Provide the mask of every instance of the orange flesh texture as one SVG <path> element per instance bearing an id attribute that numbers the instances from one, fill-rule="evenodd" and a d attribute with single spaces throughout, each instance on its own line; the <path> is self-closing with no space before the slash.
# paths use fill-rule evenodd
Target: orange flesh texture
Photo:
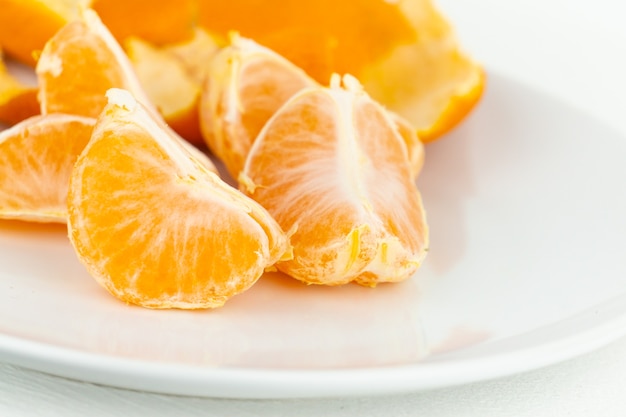
<path id="1" fill-rule="evenodd" d="M 265 124 L 276 111 L 293 95 L 304 88 L 316 85 L 316 82 L 299 69 L 273 52 L 257 45 L 248 40 L 238 39 L 234 45 L 226 48 L 216 57 L 205 88 L 200 106 L 202 131 L 209 148 L 222 159 L 231 175 L 236 178 L 242 169 L 250 147 Z"/>
<path id="2" fill-rule="evenodd" d="M 287 240 L 271 217 L 258 205 L 224 183 L 192 157 L 142 108 L 131 104 L 110 104 L 99 120 L 90 143 L 79 159 L 72 177 L 68 201 L 70 237 L 80 258 L 94 277 L 113 294 L 124 301 L 153 308 L 196 308 L 219 307 L 230 297 L 245 290 L 259 278 L 265 268 L 277 260 L 286 250 Z"/>
<path id="3" fill-rule="evenodd" d="M 52 114 L 47 116 L 34 116 L 0 133 L 0 217 L 36 221 L 65 223 L 67 214 L 66 203 L 70 173 L 77 158 L 89 140 L 96 120 L 77 116 Z"/>
<path id="4" fill-rule="evenodd" d="M 348 108 L 322 89 L 311 89 L 294 96 L 271 120 L 259 136 L 249 155 L 242 178 L 242 186 L 273 215 L 284 230 L 295 230 L 291 237 L 294 248 L 294 260 L 277 263 L 279 269 L 305 282 L 335 285 L 353 281 L 367 285 L 405 279 L 418 268 L 427 245 L 427 230 L 420 196 L 410 177 L 406 149 L 392 123 L 382 108 L 363 98 Z"/>
<path id="5" fill-rule="evenodd" d="M 49 3 L 36 0 L 0 0 L 0 45 L 9 55 L 23 63 L 34 66 L 37 60 L 32 56 L 42 49 L 47 40 L 66 23 L 72 16 L 69 12 L 71 1 L 66 6 L 68 10 L 64 10 L 64 7 L 58 7 L 57 3 L 63 6 L 63 2 L 53 2 Z"/>
<path id="6" fill-rule="evenodd" d="M 40 87 L 39 96 L 42 114 L 57 112 L 97 117 L 106 104 L 105 93 L 110 88 L 123 88 L 128 90 L 155 115 L 159 113 L 148 98 L 134 72 L 131 63 L 121 47 L 93 10 L 84 10 L 82 14 L 82 19 L 74 21 L 65 26 L 48 41 L 40 57 L 36 70 Z M 210 171 L 218 172 L 209 158 L 191 145 L 183 143 Z"/>
<path id="7" fill-rule="evenodd" d="M 112 87 L 128 87 L 125 77 L 116 64 L 117 58 L 99 36 L 91 31 L 83 21 L 74 21 L 61 29 L 46 45 L 37 67 L 37 72 L 40 85 L 40 98 L 43 114 L 58 112 L 77 114 L 94 118 L 98 116 L 106 104 L 105 92 Z"/>

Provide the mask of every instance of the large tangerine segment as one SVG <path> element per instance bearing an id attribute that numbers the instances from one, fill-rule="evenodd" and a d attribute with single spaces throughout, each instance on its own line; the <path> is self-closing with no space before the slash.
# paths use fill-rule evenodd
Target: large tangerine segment
<path id="1" fill-rule="evenodd" d="M 56 114 L 51 114 L 46 116 L 34 116 L 0 133 L 0 217 L 32 221 L 65 223 L 67 215 L 67 207 L 66 200 L 70 175 L 76 159 L 89 140 L 96 120 L 79 116 Z"/>
<path id="2" fill-rule="evenodd" d="M 352 281 L 367 285 L 405 279 L 417 269 L 425 255 L 428 243 L 428 231 L 420 196 L 413 182 L 405 145 L 388 113 L 362 92 L 354 79 L 345 77 L 346 90 L 334 85 L 331 89 L 311 88 L 296 94 L 268 122 L 251 149 L 241 179 L 242 188 L 265 207 L 285 230 L 292 230 L 292 243 L 294 247 L 294 259 L 277 263 L 279 269 L 305 282 L 337 285 Z"/>
<path id="3" fill-rule="evenodd" d="M 68 225 L 70 238 L 80 259 L 98 282 L 114 295 L 124 301 L 152 308 L 212 308 L 221 306 L 229 298 L 249 288 L 260 276 L 266 268 L 278 260 L 288 249 L 288 241 L 281 229 L 264 209 L 224 183 L 195 159 L 127 92 L 113 89 L 108 95 L 110 102 L 99 119 L 89 144 L 78 160 L 71 179 L 68 201 L 69 213 Z"/>
<path id="4" fill-rule="evenodd" d="M 110 88 L 120 88 L 127 89 L 151 112 L 158 116 L 158 111 L 143 89 L 134 71 L 130 61 L 119 44 L 94 11 L 89 9 L 83 10 L 80 18 L 66 25 L 50 39 L 44 48 L 36 69 L 40 87 L 39 96 L 42 114 L 53 112 L 62 112 L 97 117 L 106 104 L 105 92 Z M 218 172 L 209 158 L 194 147 L 186 143 L 179 137 L 188 150 L 208 168 L 213 171 Z"/>
<path id="5" fill-rule="evenodd" d="M 102 23 L 96 13 L 91 10 L 84 10 L 80 19 L 75 20 L 62 27 L 46 44 L 42 52 L 36 68 L 40 89 L 39 96 L 42 114 L 58 112 L 94 117 L 98 116 L 106 104 L 105 92 L 111 88 L 123 88 L 129 90 L 142 102 L 146 105 L 150 103 L 134 73 L 131 64 L 123 51 L 106 27 Z"/>

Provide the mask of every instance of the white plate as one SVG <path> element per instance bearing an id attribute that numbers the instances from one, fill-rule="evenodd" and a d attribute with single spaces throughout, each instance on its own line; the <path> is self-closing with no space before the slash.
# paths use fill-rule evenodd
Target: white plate
<path id="1" fill-rule="evenodd" d="M 573 357 L 607 343 L 626 333 L 626 187 L 626 139 L 564 104 L 510 80 L 491 74 L 485 98 L 469 119 L 451 135 L 427 147 L 427 164 L 419 182 L 428 212 L 432 235 L 431 252 L 417 276 L 402 284 L 381 286 L 375 290 L 352 286 L 337 288 L 307 287 L 277 274 L 265 277 L 254 288 L 215 311 L 153 311 L 126 305 L 111 297 L 90 278 L 75 257 L 62 227 L 25 226 L 14 222 L 0 222 L 0 360 L 66 377 L 127 388 L 186 395 L 255 398 L 363 395 L 427 389 L 482 380 L 528 370 Z"/>

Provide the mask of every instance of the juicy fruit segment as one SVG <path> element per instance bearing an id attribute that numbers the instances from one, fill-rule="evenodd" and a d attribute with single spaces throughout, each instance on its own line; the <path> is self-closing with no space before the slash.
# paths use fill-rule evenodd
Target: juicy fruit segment
<path id="1" fill-rule="evenodd" d="M 277 269 L 308 283 L 336 285 L 352 282 L 373 286 L 380 282 L 393 282 L 408 278 L 419 266 L 425 256 L 428 244 L 428 231 L 420 195 L 412 180 L 405 145 L 388 113 L 365 94 L 354 78 L 346 76 L 343 81 L 345 88 L 340 88 L 338 76 L 334 78 L 330 89 L 310 88 L 295 95 L 270 120 L 252 146 L 240 180 L 243 190 L 269 210 L 284 230 L 292 231 L 293 259 L 277 263 Z"/>
<path id="2" fill-rule="evenodd" d="M 45 46 L 38 63 L 36 70 L 40 87 L 39 96 L 42 114 L 58 112 L 96 117 L 100 114 L 106 103 L 105 93 L 110 88 L 123 88 L 128 90 L 156 116 L 158 111 L 148 98 L 135 74 L 130 61 L 120 46 L 93 10 L 84 10 L 80 19 L 72 22 L 62 28 Z M 210 159 L 198 150 L 179 138 L 182 143 L 210 170 L 217 172 Z"/>
<path id="3" fill-rule="evenodd" d="M 69 217 L 68 224 L 70 238 L 79 257 L 96 280 L 115 296 L 127 302 L 153 308 L 209 308 L 221 306 L 229 298 L 249 288 L 267 268 L 281 258 L 289 249 L 288 239 L 273 219 L 261 206 L 230 187 L 205 168 L 172 137 L 161 122 L 123 90 L 112 89 L 108 94 L 109 103 L 98 121 L 90 142 L 78 160 L 71 178 L 68 202 Z"/>
<path id="4" fill-rule="evenodd" d="M 0 123 L 4 123 L 12 125 L 39 113 L 39 104 L 37 100 L 37 88 L 28 86 L 24 84 L 10 74 L 2 61 L 2 55 L 0 51 Z"/>
<path id="5" fill-rule="evenodd" d="M 161 0 L 157 3 L 152 0 L 91 0 L 91 6 L 100 16 L 117 40 L 121 42 L 131 36 L 139 37 L 151 43 L 159 45 L 187 40 L 193 36 L 193 27 L 195 23 L 196 5 L 196 0 Z"/>
<path id="6" fill-rule="evenodd" d="M 201 142 L 201 137 L 199 128 L 198 107 L 200 96 L 200 84 L 194 80 L 180 60 L 171 53 L 157 48 L 138 38 L 130 38 L 125 42 L 126 50 L 141 84 L 149 98 L 169 125 L 184 138 L 193 142 Z"/>
<path id="7" fill-rule="evenodd" d="M 89 140 L 96 119 L 60 114 L 51 114 L 47 116 L 34 116 L 0 133 L 0 218 L 6 218 L 35 221 L 65 223 L 67 215 L 66 200 L 70 175 L 75 161 Z"/>
<path id="8" fill-rule="evenodd" d="M 135 76 L 131 65 L 123 51 L 95 13 L 91 10 L 84 10 L 81 19 L 70 22 L 55 34 L 45 45 L 36 68 L 40 89 L 39 97 L 43 114 L 58 112 L 94 117 L 98 116 L 106 104 L 105 92 L 112 87 L 128 89 L 144 103 L 149 102 Z"/>
<path id="9" fill-rule="evenodd" d="M 241 170 L 250 148 L 266 122 L 294 94 L 308 87 L 320 87 L 318 83 L 307 75 L 302 70 L 271 50 L 262 46 L 251 40 L 234 35 L 229 46 L 224 48 L 214 59 L 209 71 L 206 85 L 204 86 L 200 108 L 202 133 L 209 147 L 225 164 L 232 177 L 236 178 Z M 424 146 L 418 138 L 414 127 L 405 119 L 394 113 L 389 112 L 405 142 L 409 156 L 412 176 L 416 178 L 424 162 Z"/>
<path id="10" fill-rule="evenodd" d="M 434 6 L 432 0 L 356 0 L 344 2 L 329 0 L 311 0 L 299 2 L 236 0 L 226 2 L 214 0 L 199 0 L 199 21 L 203 26 L 224 36 L 231 30 L 235 30 L 284 56 L 324 85 L 332 73 L 350 73 L 358 78 L 372 97 L 407 119 L 415 126 L 422 141 L 426 142 L 436 139 L 453 127 L 473 108 L 481 96 L 485 81 L 484 69 L 461 51 L 452 28 Z"/>
<path id="11" fill-rule="evenodd" d="M 405 119 L 393 112 L 389 112 L 390 117 L 395 122 L 396 129 L 404 141 L 406 147 L 410 170 L 412 178 L 417 178 L 424 164 L 425 158 L 425 152 L 424 145 L 416 133 L 415 128 Z"/>
<path id="12" fill-rule="evenodd" d="M 214 59 L 209 70 L 206 84 L 203 90 L 200 107 L 202 133 L 208 146 L 224 163 L 231 175 L 236 178 L 241 170 L 250 147 L 266 122 L 292 95 L 304 88 L 317 85 L 314 80 L 281 56 L 249 39 L 233 36 L 230 45 L 222 50 Z"/>

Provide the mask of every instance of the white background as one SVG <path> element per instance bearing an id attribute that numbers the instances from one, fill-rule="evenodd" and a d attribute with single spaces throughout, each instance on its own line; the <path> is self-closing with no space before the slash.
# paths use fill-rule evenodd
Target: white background
<path id="1" fill-rule="evenodd" d="M 0 363 L 0 416 L 132 416 L 136 415 L 167 416 L 171 415 L 202 416 L 423 416 L 431 417 L 488 416 L 626 416 L 626 338 L 593 353 L 543 369 L 493 381 L 413 394 L 367 398 L 303 400 L 273 400 L 265 401 L 186 398 L 128 391 L 67 380 Z M 466 50 L 486 65 L 489 71 L 496 71 L 535 86 L 572 104 L 626 134 L 626 107 L 623 103 L 626 96 L 626 6 L 616 0 L 596 0 L 592 2 L 577 0 L 439 0 L 440 7 L 454 24 Z"/>

